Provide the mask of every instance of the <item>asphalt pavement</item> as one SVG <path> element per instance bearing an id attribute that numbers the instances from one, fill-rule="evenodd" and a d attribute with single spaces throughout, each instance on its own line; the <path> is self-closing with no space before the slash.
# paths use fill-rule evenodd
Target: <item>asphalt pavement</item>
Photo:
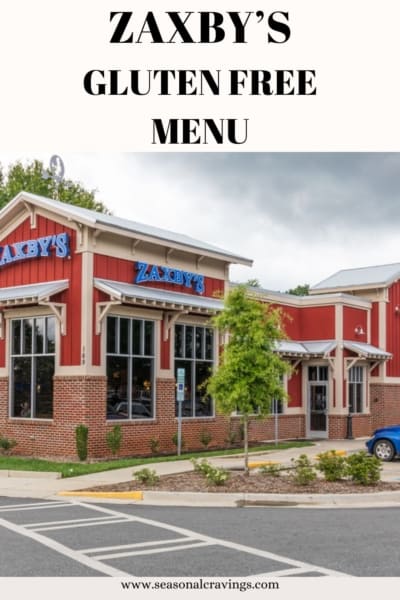
<path id="1" fill-rule="evenodd" d="M 113 496 L 112 500 L 118 499 L 122 501 L 153 505 L 188 506 L 237 506 L 244 502 L 259 502 L 265 505 L 290 505 L 315 507 L 400 506 L 400 492 L 387 492 L 344 494 L 248 494 L 165 492 L 138 491 L 137 494 Z M 143 467 L 130 467 L 64 479 L 57 478 L 52 474 L 0 471 L 0 496 L 45 499 L 61 499 L 63 493 L 79 498 L 78 490 L 96 486 L 124 482 L 132 479 L 133 472 Z M 291 459 L 303 454 L 313 458 L 318 454 L 332 449 L 350 453 L 365 449 L 365 438 L 352 440 L 317 440 L 314 446 L 273 451 L 267 453 L 251 454 L 250 462 L 274 461 L 285 465 L 291 464 Z M 155 463 L 150 466 L 160 475 L 170 474 L 192 470 L 193 466 L 190 461 L 176 461 Z M 209 461 L 216 466 L 231 468 L 240 468 L 243 464 L 243 456 L 210 457 Z M 396 460 L 390 463 L 383 463 L 382 481 L 400 481 L 400 461 Z M 107 495 L 101 494 L 92 499 L 107 499 Z M 86 496 L 84 501 L 90 501 L 90 497 Z"/>

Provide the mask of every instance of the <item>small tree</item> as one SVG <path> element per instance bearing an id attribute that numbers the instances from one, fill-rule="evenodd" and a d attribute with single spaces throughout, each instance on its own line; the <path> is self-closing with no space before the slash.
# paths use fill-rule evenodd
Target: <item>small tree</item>
<path id="1" fill-rule="evenodd" d="M 250 417 L 256 415 L 261 418 L 269 414 L 273 400 L 283 400 L 286 396 L 282 383 L 282 376 L 291 370 L 290 365 L 280 358 L 276 351 L 276 341 L 284 337 L 281 315 L 279 311 L 248 297 L 245 286 L 237 286 L 229 293 L 225 301 L 224 309 L 213 320 L 213 324 L 223 333 L 228 333 L 228 341 L 224 346 L 219 369 L 208 379 L 207 392 L 215 398 L 218 410 L 225 414 L 230 414 L 236 410 L 242 416 L 245 463 L 245 473 L 249 474 L 248 461 L 248 425 Z"/>
<path id="2" fill-rule="evenodd" d="M 7 172 L 0 164 L 0 209 L 21 191 L 29 192 L 46 197 L 59 199 L 59 201 L 75 205 L 100 212 L 109 212 L 105 205 L 94 197 L 96 192 L 85 189 L 80 183 L 67 179 L 63 179 L 57 185 L 51 177 L 46 178 L 42 176 L 46 171 L 44 164 L 38 160 L 35 160 L 25 165 L 20 160 L 9 166 Z"/>

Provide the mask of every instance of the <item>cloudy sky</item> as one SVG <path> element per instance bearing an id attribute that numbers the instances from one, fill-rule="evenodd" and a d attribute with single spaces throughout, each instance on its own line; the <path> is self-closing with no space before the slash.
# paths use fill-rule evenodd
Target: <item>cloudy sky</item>
<path id="1" fill-rule="evenodd" d="M 66 178 L 78 181 L 88 188 L 97 190 L 96 198 L 104 202 L 115 215 L 190 235 L 254 260 L 253 268 L 234 266 L 231 270 L 231 279 L 239 282 L 256 277 L 264 288 L 284 291 L 300 283 L 314 284 L 340 269 L 345 268 L 400 262 L 400 153 L 256 153 L 123 153 L 119 154 L 63 154 Z M 38 158 L 48 165 L 51 153 L 19 154 L 0 153 L 0 162 L 4 168 L 17 159 L 25 161 Z"/>

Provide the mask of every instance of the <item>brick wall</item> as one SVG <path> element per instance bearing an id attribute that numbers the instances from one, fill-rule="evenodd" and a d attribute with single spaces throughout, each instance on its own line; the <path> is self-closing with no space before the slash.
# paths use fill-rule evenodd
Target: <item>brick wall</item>
<path id="1" fill-rule="evenodd" d="M 371 431 L 377 428 L 396 424 L 400 424 L 400 386 L 395 384 L 386 384 L 382 385 L 378 384 L 372 384 L 370 387 L 370 398 L 371 422 Z"/>
<path id="2" fill-rule="evenodd" d="M 89 429 L 89 458 L 103 458 L 112 456 L 106 444 L 106 434 L 116 423 L 106 421 L 106 376 L 55 376 L 54 381 L 54 415 L 51 421 L 8 418 L 8 378 L 0 378 L 0 434 L 16 439 L 18 444 L 14 450 L 15 454 L 76 459 L 75 429 L 78 424 L 86 424 Z M 172 439 L 177 430 L 177 420 L 175 416 L 175 379 L 157 379 L 156 417 L 155 421 L 120 421 L 123 437 L 120 456 L 151 455 L 151 439 L 158 440 L 159 453 L 174 453 L 176 449 Z M 353 437 L 369 436 L 375 428 L 400 422 L 400 385 L 371 385 L 370 394 L 371 415 L 354 415 L 352 419 Z M 240 442 L 240 418 L 219 415 L 215 418 L 183 419 L 182 432 L 186 450 L 204 449 L 201 439 L 202 431 L 211 434 L 210 448 L 220 448 L 226 446 L 232 429 L 236 435 L 236 442 Z M 305 438 L 305 415 L 279 415 L 278 439 Z M 249 442 L 257 442 L 275 439 L 275 420 L 272 416 L 265 419 L 251 419 L 249 429 Z M 344 439 L 347 434 L 347 415 L 329 415 L 329 439 Z"/>

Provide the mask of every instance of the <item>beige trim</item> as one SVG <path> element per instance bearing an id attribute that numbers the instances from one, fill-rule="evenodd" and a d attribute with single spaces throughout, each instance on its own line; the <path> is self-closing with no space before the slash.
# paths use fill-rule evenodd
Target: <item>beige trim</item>
<path id="1" fill-rule="evenodd" d="M 7 237 L 25 221 L 29 219 L 30 215 L 28 211 L 26 205 L 24 210 L 19 214 L 8 222 L 6 226 L 2 228 L 1 233 L 1 240 Z M 32 222 L 31 220 L 30 225 L 31 230 L 37 228 L 32 226 Z"/>
<path id="2" fill-rule="evenodd" d="M 315 289 L 310 289 L 310 295 L 316 296 L 320 294 L 350 293 L 357 292 L 370 292 L 373 296 L 371 297 L 376 297 L 380 290 L 389 288 L 395 280 L 392 281 L 379 283 L 375 284 L 370 283 L 361 285 L 343 286 Z"/>
<path id="3" fill-rule="evenodd" d="M 282 306 L 306 307 L 332 305 L 330 306 L 340 305 L 344 305 L 352 307 L 362 308 L 366 309 L 371 308 L 371 302 L 368 300 L 347 294 L 337 293 L 321 294 L 321 295 L 297 297 L 284 294 L 276 293 L 263 290 L 259 291 L 259 293 L 256 288 L 248 294 L 258 300 L 270 303 L 278 303 Z"/>
<path id="4" fill-rule="evenodd" d="M 387 326 L 386 321 L 386 311 L 387 301 L 379 301 L 378 316 L 378 330 L 379 348 L 386 348 L 387 338 L 387 334 L 386 330 Z M 386 361 L 383 361 L 379 368 L 379 375 L 385 379 L 386 373 Z"/>
<path id="5" fill-rule="evenodd" d="M 371 344 L 371 310 L 368 310 L 367 313 L 367 343 L 370 344 Z"/>
<path id="6" fill-rule="evenodd" d="M 208 326 L 212 327 L 211 320 L 212 317 L 203 317 L 199 315 L 195 315 L 185 314 L 186 315 L 182 315 L 177 321 L 176 324 L 183 324 L 203 326 Z"/>
<path id="7" fill-rule="evenodd" d="M 303 416 L 305 415 L 305 411 L 304 407 L 288 407 L 288 406 L 286 401 L 282 415 L 283 416 L 301 415 Z"/>
<path id="8" fill-rule="evenodd" d="M 81 277 L 81 360 L 81 364 L 90 368 L 92 364 L 92 333 L 93 311 L 93 254 L 87 252 L 83 252 L 81 262 L 82 262 Z"/>
<path id="9" fill-rule="evenodd" d="M 343 372 L 343 342 L 342 344 L 343 336 L 343 306 L 338 304 L 335 308 L 335 337 L 338 342 L 336 349 L 336 359 L 333 372 L 333 377 L 335 381 L 335 406 L 333 406 L 333 389 L 332 392 L 332 405 L 331 410 L 333 414 L 339 414 L 342 412 L 343 396 L 343 388 L 342 383 L 344 375 Z"/>
<path id="10" fill-rule="evenodd" d="M 124 305 L 118 304 L 113 307 L 110 311 L 107 316 L 118 316 L 136 318 L 142 318 L 156 321 L 160 321 L 163 317 L 163 313 L 158 309 L 150 309 L 138 307 L 134 305 Z"/>
<path id="11" fill-rule="evenodd" d="M 134 277 L 134 262 L 142 261 L 151 264 L 164 265 L 196 273 L 203 274 L 204 276 L 223 280 L 225 279 L 225 261 L 206 256 L 201 252 L 193 252 L 173 249 L 167 241 L 164 247 L 159 245 L 155 246 L 147 241 L 121 236 L 112 236 L 105 234 L 100 237 L 99 233 L 95 239 L 95 244 L 89 242 L 89 249 L 98 255 L 111 256 L 128 261 L 132 263 L 132 284 Z"/>

